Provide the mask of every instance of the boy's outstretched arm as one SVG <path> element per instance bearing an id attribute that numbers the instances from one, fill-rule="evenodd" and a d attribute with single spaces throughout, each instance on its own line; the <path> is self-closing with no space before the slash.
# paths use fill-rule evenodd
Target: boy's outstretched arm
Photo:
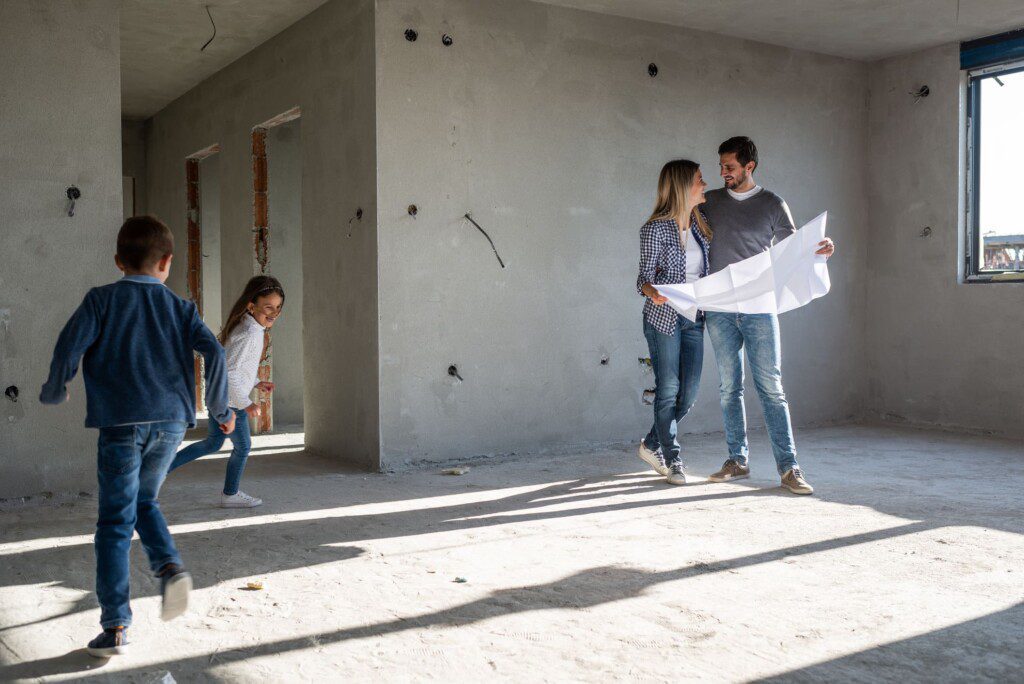
<path id="1" fill-rule="evenodd" d="M 93 293 L 89 292 L 63 329 L 58 338 L 53 355 L 48 378 L 42 387 L 40 395 L 40 403 L 56 405 L 66 400 L 68 396 L 67 385 L 76 375 L 81 358 L 96 339 L 100 331 L 100 320 L 97 302 Z"/>
<path id="2" fill-rule="evenodd" d="M 191 335 L 193 349 L 204 357 L 206 385 L 206 403 L 210 416 L 222 426 L 234 426 L 234 412 L 228 407 L 226 366 L 224 349 L 199 316 L 198 311 L 193 305 L 192 312 Z M 228 434 L 233 430 L 225 430 Z"/>

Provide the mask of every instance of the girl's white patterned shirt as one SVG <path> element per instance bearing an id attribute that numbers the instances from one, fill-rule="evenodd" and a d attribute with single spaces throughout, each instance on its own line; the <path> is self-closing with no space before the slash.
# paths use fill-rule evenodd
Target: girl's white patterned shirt
<path id="1" fill-rule="evenodd" d="M 230 335 L 225 346 L 228 383 L 228 402 L 230 407 L 237 409 L 244 409 L 252 403 L 250 396 L 258 381 L 258 371 L 263 350 L 265 329 L 247 312 Z"/>

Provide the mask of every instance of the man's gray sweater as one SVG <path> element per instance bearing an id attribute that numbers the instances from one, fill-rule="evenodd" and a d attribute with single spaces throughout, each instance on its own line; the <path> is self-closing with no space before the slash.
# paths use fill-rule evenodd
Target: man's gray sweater
<path id="1" fill-rule="evenodd" d="M 710 245 L 710 273 L 716 273 L 731 264 L 753 256 L 768 249 L 772 244 L 793 234 L 796 230 L 788 207 L 782 198 L 766 189 L 744 200 L 736 200 L 723 188 L 705 192 L 706 202 L 702 207 L 708 219 L 713 235 Z"/>

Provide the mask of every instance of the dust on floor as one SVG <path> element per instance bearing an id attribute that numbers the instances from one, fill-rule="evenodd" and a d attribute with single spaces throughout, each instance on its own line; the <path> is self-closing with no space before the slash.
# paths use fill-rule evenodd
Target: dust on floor
<path id="1" fill-rule="evenodd" d="M 223 475 L 224 455 L 196 462 L 169 477 L 160 499 L 197 586 L 189 614 L 168 624 L 158 620 L 158 584 L 150 577 L 141 548 L 132 548 L 133 652 L 107 662 L 90 659 L 81 648 L 98 631 L 91 540 L 95 503 L 91 497 L 26 505 L 0 511 L 0 680 L 185 681 L 713 681 L 1009 681 L 1024 672 L 1024 448 L 1017 442 L 898 428 L 853 426 L 799 431 L 802 465 L 818 494 L 800 498 L 781 491 L 764 435 L 753 437 L 753 479 L 734 484 L 667 485 L 627 450 L 477 462 L 462 476 L 443 475 L 441 468 L 386 475 L 347 473 L 301 453 L 301 434 L 258 438 L 243 488 L 267 502 L 260 509 L 227 511 L 214 507 Z M 722 436 L 688 437 L 684 448 L 691 474 L 707 476 L 723 459 Z"/>

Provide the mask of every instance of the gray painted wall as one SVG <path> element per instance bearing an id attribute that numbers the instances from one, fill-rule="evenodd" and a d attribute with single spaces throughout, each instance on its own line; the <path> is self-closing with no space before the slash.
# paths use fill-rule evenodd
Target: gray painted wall
<path id="1" fill-rule="evenodd" d="M 648 355 L 641 327 L 641 299 L 634 291 L 639 248 L 638 230 L 652 208 L 658 172 L 667 159 L 683 155 L 701 162 L 713 188 L 717 186 L 717 144 L 729 136 L 748 133 L 759 144 L 763 158 L 758 180 L 787 199 L 799 224 L 829 209 L 830 232 L 840 247 L 830 267 L 834 289 L 827 298 L 783 316 L 784 375 L 796 425 L 851 418 L 859 411 L 865 392 L 865 267 L 868 218 L 865 181 L 867 65 L 678 28 L 512 0 L 379 0 L 377 4 L 378 210 L 380 262 L 381 427 L 384 462 L 530 451 L 639 439 L 651 423 L 651 408 L 640 403 L 640 392 L 654 380 L 639 370 L 637 359 Z M 698 404 L 684 426 L 687 431 L 721 431 L 716 372 L 709 343 Z M 488 230 L 508 267 L 501 270 L 484 237 L 461 216 L 468 211 Z M 752 424 L 762 421 L 756 399 L 747 404 Z M 459 383 L 445 372 L 455 362 L 466 382 Z M 404 40 L 406 27 L 419 30 L 418 42 Z M 646 75 L 650 61 L 661 68 L 656 79 Z M 405 213 L 409 203 L 420 207 L 415 220 Z M 453 46 L 443 47 L 441 33 L 452 34 Z"/>
<path id="2" fill-rule="evenodd" d="M 300 426 L 303 421 L 303 375 L 302 322 L 303 300 L 302 277 L 301 148 L 301 118 L 270 129 L 267 134 L 268 196 L 271 237 L 269 272 L 281 281 L 286 293 L 285 307 L 281 316 L 272 329 L 273 351 L 273 380 L 275 384 L 273 410 L 275 427 Z"/>
<path id="3" fill-rule="evenodd" d="M 871 245 L 867 265 L 870 311 L 866 331 L 870 384 L 867 406 L 871 414 L 891 420 L 986 430 L 1009 435 L 1024 435 L 1024 366 L 1019 362 L 1024 311 L 1024 283 L 958 284 L 963 207 L 958 171 L 962 164 L 964 103 L 960 79 L 958 46 L 954 44 L 872 64 L 870 83 L 870 159 L 886 161 L 867 167 L 871 208 Z M 932 94 L 915 104 L 907 92 L 927 83 Z M 931 237 L 919 237 L 924 226 L 932 227 Z"/>
<path id="4" fill-rule="evenodd" d="M 298 105 L 302 108 L 302 139 L 303 291 L 316 294 L 306 297 L 303 308 L 304 392 L 307 446 L 313 451 L 348 462 L 375 468 L 378 462 L 377 329 L 377 270 L 374 103 L 374 13 L 372 0 L 333 0 L 194 88 L 152 118 L 148 140 L 148 207 L 170 224 L 180 244 L 184 244 L 185 200 L 184 157 L 217 142 L 220 146 L 222 277 L 225 307 L 231 304 L 253 272 L 251 128 Z M 179 293 L 185 293 L 185 264 L 179 264 L 168 283 Z M 358 206 L 364 209 L 363 220 L 349 223 Z"/>
<path id="5" fill-rule="evenodd" d="M 55 491 L 95 490 L 95 431 L 84 429 L 84 386 L 78 378 L 70 384 L 71 401 L 58 407 L 43 407 L 38 401 L 39 389 L 46 377 L 56 337 L 89 288 L 115 280 L 120 276 L 113 263 L 116 235 L 122 221 L 118 3 L 111 0 L 89 2 L 42 0 L 33 3 L 1 2 L 0 7 L 0 164 L 0 393 L 11 384 L 21 389 L 17 404 L 0 395 L 0 497 Z M 74 183 L 82 192 L 74 217 L 67 217 L 65 189 Z"/>

